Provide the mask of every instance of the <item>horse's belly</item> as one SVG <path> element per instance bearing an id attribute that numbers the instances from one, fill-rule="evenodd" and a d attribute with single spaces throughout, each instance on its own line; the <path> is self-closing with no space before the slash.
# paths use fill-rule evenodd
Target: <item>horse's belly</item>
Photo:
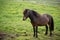
<path id="1" fill-rule="evenodd" d="M 38 24 L 38 26 L 44 26 L 48 24 L 46 24 Z"/>
<path id="2" fill-rule="evenodd" d="M 38 26 L 43 26 L 48 24 L 49 21 L 46 19 L 42 20 L 36 24 L 40 25 Z"/>

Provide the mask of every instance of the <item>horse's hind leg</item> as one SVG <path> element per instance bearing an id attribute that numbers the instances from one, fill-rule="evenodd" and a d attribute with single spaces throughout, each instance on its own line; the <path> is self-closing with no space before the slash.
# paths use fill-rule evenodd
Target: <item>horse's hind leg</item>
<path id="1" fill-rule="evenodd" d="M 49 34 L 48 33 L 48 26 L 46 24 L 45 28 L 46 26 L 46 30 L 45 35 Z"/>
<path id="2" fill-rule="evenodd" d="M 49 26 L 50 34 L 51 37 L 52 35 L 52 28 L 53 27 Z"/>

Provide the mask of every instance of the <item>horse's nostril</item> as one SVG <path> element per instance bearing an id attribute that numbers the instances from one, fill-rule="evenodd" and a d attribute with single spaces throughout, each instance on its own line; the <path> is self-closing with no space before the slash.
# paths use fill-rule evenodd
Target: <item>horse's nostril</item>
<path id="1" fill-rule="evenodd" d="M 24 19 L 23 20 L 24 22 Z"/>
<path id="2" fill-rule="evenodd" d="M 23 20 L 24 22 L 24 19 Z"/>

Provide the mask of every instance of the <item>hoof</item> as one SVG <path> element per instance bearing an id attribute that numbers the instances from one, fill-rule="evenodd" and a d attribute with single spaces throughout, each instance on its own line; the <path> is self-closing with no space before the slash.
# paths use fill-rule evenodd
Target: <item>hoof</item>
<path id="1" fill-rule="evenodd" d="M 48 33 L 45 33 L 46 36 Z"/>
<path id="2" fill-rule="evenodd" d="M 38 36 L 35 37 L 38 38 Z"/>
<path id="3" fill-rule="evenodd" d="M 52 35 L 49 36 L 52 37 Z"/>

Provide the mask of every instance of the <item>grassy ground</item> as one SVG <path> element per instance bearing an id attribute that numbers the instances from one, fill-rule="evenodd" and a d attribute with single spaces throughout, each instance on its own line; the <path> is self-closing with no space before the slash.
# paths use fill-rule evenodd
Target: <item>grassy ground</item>
<path id="1" fill-rule="evenodd" d="M 4 32 L 14 37 L 8 37 L 4 39 L 7 40 L 60 40 L 60 7 L 56 6 L 54 6 L 48 5 L 48 6 L 41 4 L 34 4 L 26 2 L 0 2 L 0 32 Z M 54 25 L 55 23 L 54 27 L 55 25 L 55 31 L 54 29 L 53 36 L 51 37 L 49 37 L 49 33 L 46 37 L 44 34 L 45 30 L 45 27 L 40 27 L 40 25 L 38 31 L 39 31 L 38 35 L 39 37 L 38 38 L 34 38 L 33 35 L 33 31 L 32 26 L 29 19 L 28 19 L 25 21 L 22 20 L 23 16 L 23 10 L 26 9 L 26 8 L 35 10 L 36 11 L 41 14 L 47 13 L 48 14 L 52 15 L 54 19 Z M 19 36 L 20 37 L 15 37 L 15 35 Z"/>

